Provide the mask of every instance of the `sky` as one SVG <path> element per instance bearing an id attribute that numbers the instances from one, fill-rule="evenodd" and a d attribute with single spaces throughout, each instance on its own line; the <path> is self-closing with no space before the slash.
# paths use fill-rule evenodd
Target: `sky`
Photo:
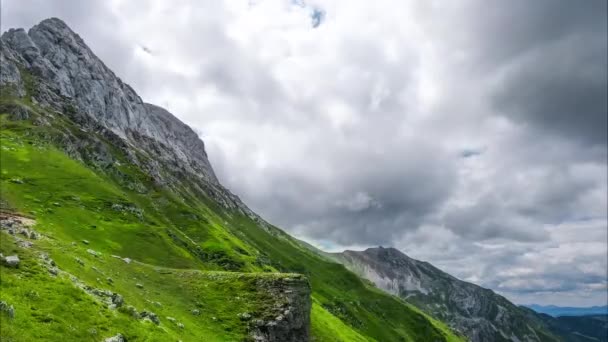
<path id="1" fill-rule="evenodd" d="M 221 182 L 264 218 L 296 236 L 328 252 L 390 245 L 415 258 L 427 261 L 458 277 L 492 289 L 519 304 L 533 303 L 578 306 L 601 305 L 608 301 L 607 100 L 607 2 L 603 0 L 573 1 L 549 0 L 373 1 L 311 0 L 149 1 L 111 0 L 1 0 L 1 28 L 29 27 L 51 16 L 62 18 L 120 78 L 134 88 L 145 101 L 165 107 L 196 130 L 205 143 L 209 158 Z"/>

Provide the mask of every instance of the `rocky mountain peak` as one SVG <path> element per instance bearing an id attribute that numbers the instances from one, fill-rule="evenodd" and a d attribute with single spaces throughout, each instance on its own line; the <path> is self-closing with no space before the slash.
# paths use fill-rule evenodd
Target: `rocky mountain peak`
<path id="1" fill-rule="evenodd" d="M 34 40 L 39 43 L 45 41 L 51 42 L 57 45 L 63 45 L 71 47 L 74 51 L 87 50 L 92 54 L 92 53 L 81 37 L 72 30 L 65 22 L 58 18 L 53 17 L 46 19 L 29 29 L 28 34 Z M 40 46 L 40 49 L 48 51 L 47 46 Z M 45 40 L 41 38 L 45 36 Z"/>
<path id="2" fill-rule="evenodd" d="M 166 158 L 183 166 L 187 172 L 213 185 L 220 185 L 207 157 L 204 144 L 193 130 L 163 108 L 145 103 L 132 87 L 122 82 L 91 50 L 80 36 L 73 31 L 61 19 L 49 18 L 34 26 L 27 32 L 23 29 L 10 29 L 2 35 L 2 74 L 0 80 L 0 85 L 13 87 L 18 95 L 24 96 L 26 92 L 26 84 L 20 70 L 24 69 L 36 78 L 39 83 L 35 100 L 43 105 L 65 111 L 66 103 L 74 107 L 77 112 L 87 115 L 136 148 L 153 147 L 157 151 L 161 146 Z"/>
<path id="3" fill-rule="evenodd" d="M 403 257 L 407 258 L 407 257 L 404 253 L 397 249 L 393 247 L 389 247 L 377 246 L 379 247 L 375 247 L 367 248 L 363 253 L 370 255 L 379 255 L 389 257 L 403 258 Z"/>
<path id="4" fill-rule="evenodd" d="M 69 35 L 78 37 L 78 35 L 73 31 L 71 29 L 64 21 L 56 17 L 52 17 L 43 20 L 38 24 L 32 27 L 30 30 L 46 29 L 50 31 L 62 32 L 66 35 Z"/>

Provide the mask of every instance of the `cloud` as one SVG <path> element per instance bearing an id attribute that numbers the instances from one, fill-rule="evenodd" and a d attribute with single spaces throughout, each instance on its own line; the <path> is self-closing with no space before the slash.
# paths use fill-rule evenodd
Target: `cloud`
<path id="1" fill-rule="evenodd" d="M 528 125 L 542 134 L 546 132 L 562 137 L 567 137 L 585 144 L 600 144 L 606 147 L 607 137 L 607 114 L 606 90 L 608 86 L 608 69 L 606 63 L 606 38 L 599 35 L 589 37 L 581 33 L 569 35 L 549 45 L 539 47 L 520 56 L 505 67 L 496 87 L 493 102 L 505 116 L 522 125 Z"/>
<path id="2" fill-rule="evenodd" d="M 607 247 L 605 242 L 607 238 L 606 221 L 602 219 L 580 221 L 573 223 L 543 226 L 549 237 L 540 243 L 515 242 L 506 239 L 483 242 L 473 242 L 439 226 L 424 226 L 403 236 L 399 243 L 402 248 L 424 260 L 432 260 L 434 265 L 443 269 L 460 278 L 494 290 L 519 304 L 544 303 L 566 306 L 589 306 L 608 301 L 607 294 L 606 270 L 608 266 L 606 261 Z"/>
<path id="3" fill-rule="evenodd" d="M 607 206 L 606 1 L 592 0 L 583 4 L 566 1 L 514 1 L 489 3 L 479 0 L 454 2 L 376 1 L 372 3 L 335 0 L 294 1 L 280 0 L 206 2 L 180 1 L 178 5 L 164 1 L 91 1 L 75 4 L 71 1 L 2 1 L 2 27 L 28 27 L 49 16 L 61 17 L 79 33 L 104 62 L 147 101 L 166 107 L 202 135 L 219 179 L 262 216 L 300 238 L 327 249 L 360 248 L 381 244 L 396 246 L 411 256 L 427 260 L 462 278 L 490 287 L 517 301 L 575 305 L 605 302 Z"/>
<path id="4" fill-rule="evenodd" d="M 374 208 L 378 208 L 382 205 L 368 194 L 364 192 L 358 192 L 352 197 L 345 200 L 340 200 L 335 204 L 339 207 L 341 207 L 351 211 L 356 212 L 370 209 Z"/>

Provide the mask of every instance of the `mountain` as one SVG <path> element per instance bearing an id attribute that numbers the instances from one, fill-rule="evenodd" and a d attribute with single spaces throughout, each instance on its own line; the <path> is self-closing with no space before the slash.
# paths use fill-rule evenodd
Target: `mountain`
<path id="1" fill-rule="evenodd" d="M 563 316 L 576 316 L 599 315 L 608 315 L 608 306 L 577 307 L 562 307 L 551 305 L 545 306 L 533 304 L 526 306 L 539 313 L 543 313 L 554 317 Z"/>
<path id="2" fill-rule="evenodd" d="M 402 298 L 415 305 L 432 316 L 447 323 L 451 327 L 467 336 L 470 341 L 551 341 L 560 340 L 546 326 L 542 321 L 526 310 L 520 308 L 492 291 L 458 279 L 440 270 L 429 263 L 412 259 L 395 248 L 370 248 L 364 251 L 346 251 L 330 255 L 341 262 L 349 269 L 372 282 L 379 288 L 389 293 Z"/>
<path id="3" fill-rule="evenodd" d="M 555 318 L 545 314 L 540 314 L 541 319 L 545 321 L 550 330 L 557 334 L 564 337 L 564 340 L 576 342 L 589 342 L 593 341 L 608 342 L 608 314 L 598 315 L 576 316 L 562 316 Z"/>
<path id="4" fill-rule="evenodd" d="M 464 340 L 442 323 L 404 301 L 376 289 L 345 268 L 263 220 L 219 182 L 208 159 L 204 144 L 191 129 L 166 110 L 143 101 L 131 87 L 118 78 L 63 21 L 52 17 L 27 30 L 11 28 L 0 37 L 0 335 L 2 341 L 450 341 Z"/>

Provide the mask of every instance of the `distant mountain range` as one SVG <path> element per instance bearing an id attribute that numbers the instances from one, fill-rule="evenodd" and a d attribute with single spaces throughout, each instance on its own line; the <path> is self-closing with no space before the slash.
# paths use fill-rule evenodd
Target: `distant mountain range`
<path id="1" fill-rule="evenodd" d="M 593 313 L 601 313 L 593 316 L 563 317 L 556 318 L 544 313 L 538 313 L 528 307 L 518 306 L 492 291 L 458 279 L 425 262 L 413 259 L 394 248 L 384 248 L 380 247 L 359 251 L 346 251 L 327 255 L 344 264 L 349 269 L 369 281 L 382 290 L 399 297 L 416 306 L 432 316 L 447 323 L 450 327 L 466 336 L 470 342 L 503 341 L 519 342 L 526 341 L 608 342 L 608 321 L 605 307 Z"/>
<path id="2" fill-rule="evenodd" d="M 608 315 L 604 314 L 598 315 L 572 316 L 562 316 L 555 318 L 545 314 L 538 314 L 552 332 L 562 337 L 563 340 L 569 342 L 608 342 Z"/>
<path id="3" fill-rule="evenodd" d="M 466 336 L 470 342 L 501 341 L 561 341 L 559 337 L 552 333 L 540 318 L 531 310 L 515 305 L 492 291 L 458 279 L 425 262 L 413 259 L 394 248 L 368 248 L 364 251 L 347 251 L 331 254 L 334 259 L 342 263 L 349 269 L 364 278 L 369 280 L 382 290 L 399 297 L 420 308 L 432 316 L 447 323 L 450 327 Z"/>
<path id="4" fill-rule="evenodd" d="M 574 316 L 597 315 L 608 315 L 608 306 L 577 307 L 563 307 L 551 305 L 546 306 L 534 304 L 530 304 L 532 305 L 527 305 L 527 307 L 539 313 L 543 313 L 554 317 L 565 316 Z"/>

